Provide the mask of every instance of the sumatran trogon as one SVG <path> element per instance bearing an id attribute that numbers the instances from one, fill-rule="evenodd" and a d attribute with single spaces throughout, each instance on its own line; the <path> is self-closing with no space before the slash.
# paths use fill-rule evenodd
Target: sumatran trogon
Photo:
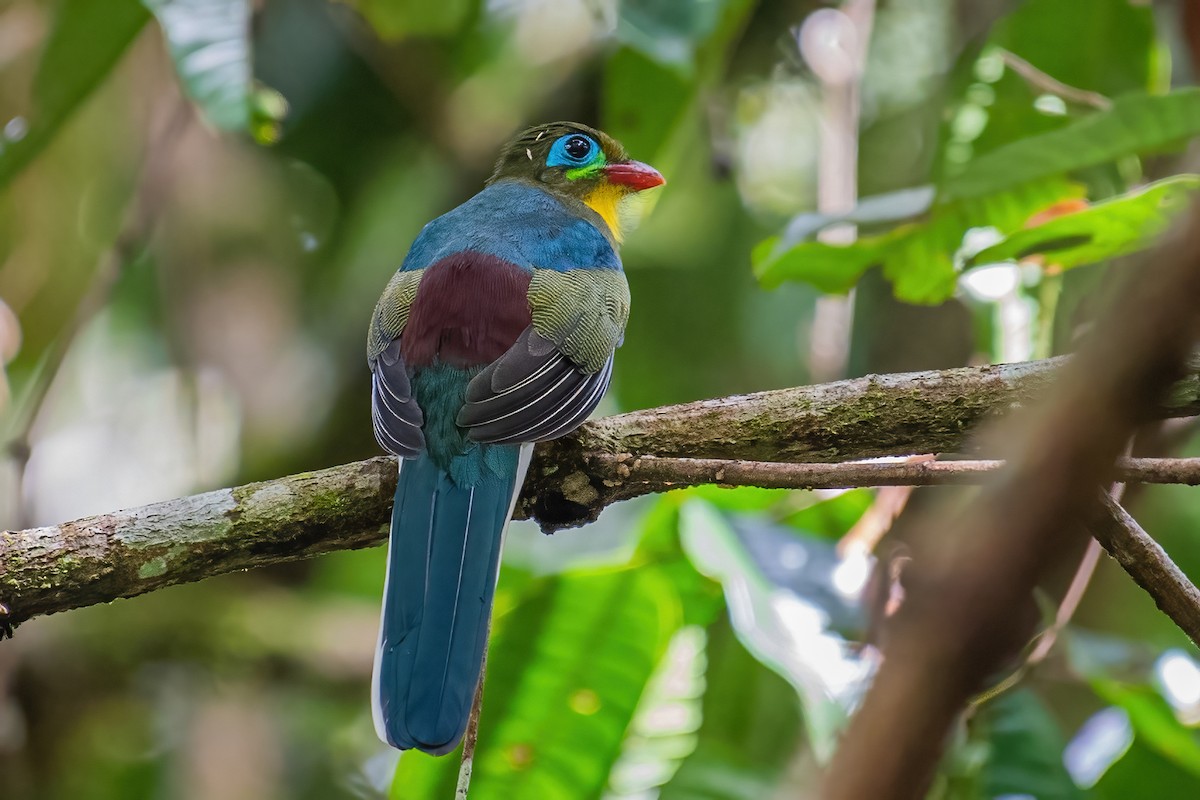
<path id="1" fill-rule="evenodd" d="M 441 755 L 454 749 L 463 735 L 480 677 L 504 531 L 529 462 L 532 443 L 557 438 L 579 426 L 594 409 L 609 385 L 615 348 L 621 343 L 629 309 L 629 291 L 618 254 L 621 203 L 632 195 L 665 182 L 656 169 L 629 159 L 618 141 L 585 125 L 563 122 L 528 129 L 506 145 L 484 190 L 424 227 L 380 298 L 371 321 L 368 339 L 374 433 L 381 446 L 401 459 L 394 503 L 380 633 L 373 674 L 373 707 L 376 732 L 390 745 Z"/>

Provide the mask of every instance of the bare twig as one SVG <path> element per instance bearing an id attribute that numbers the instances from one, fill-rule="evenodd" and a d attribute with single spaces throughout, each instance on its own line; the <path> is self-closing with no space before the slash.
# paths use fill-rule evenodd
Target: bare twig
<path id="1" fill-rule="evenodd" d="M 921 486 L 981 483 L 986 476 L 1002 468 L 1005 462 L 997 460 L 913 461 L 891 462 L 849 462 L 829 464 L 763 462 L 705 459 L 613 456 L 602 454 L 590 458 L 597 474 L 609 474 L 629 485 L 637 485 L 648 493 L 705 484 L 801 489 L 832 489 L 881 486 Z M 1121 481 L 1200 485 L 1200 458 L 1166 459 L 1150 458 L 1120 459 L 1114 472 Z"/>
<path id="2" fill-rule="evenodd" d="M 1154 600 L 1157 606 L 1200 647 L 1200 591 L 1172 561 L 1165 552 L 1118 503 L 1105 496 L 1102 509 L 1093 516 L 1088 527 L 1093 536 Z"/>
<path id="3" fill-rule="evenodd" d="M 1109 110 L 1112 106 L 1112 101 L 1103 95 L 1092 91 L 1084 90 L 1064 84 L 1036 67 L 1026 60 L 1007 50 L 1001 50 L 1001 56 L 1006 66 L 1013 70 L 1036 90 L 1057 96 L 1066 101 L 1095 108 L 1101 110 Z"/>
<path id="4" fill-rule="evenodd" d="M 478 736 L 478 727 L 482 706 L 484 687 L 484 677 L 486 673 L 487 659 L 485 650 L 481 672 L 481 676 L 475 693 L 464 738 L 462 755 L 456 789 L 455 800 L 467 800 L 469 787 L 473 771 L 473 763 Z"/>

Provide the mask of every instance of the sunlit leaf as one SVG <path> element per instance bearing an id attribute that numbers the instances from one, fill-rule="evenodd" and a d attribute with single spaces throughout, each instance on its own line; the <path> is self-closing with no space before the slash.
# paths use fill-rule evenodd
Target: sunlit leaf
<path id="1" fill-rule="evenodd" d="M 1186 88 L 1163 95 L 1133 94 L 1117 99 L 1110 110 L 1096 112 L 1057 130 L 1015 141 L 969 162 L 961 173 L 948 179 L 941 188 L 941 200 L 981 197 L 1030 182 L 1110 162 L 1129 155 L 1158 153 L 1181 147 L 1192 137 L 1200 135 L 1200 88 Z"/>
<path id="2" fill-rule="evenodd" d="M 695 750 L 702 717 L 701 702 L 704 695 L 707 661 L 705 652 L 706 632 L 701 626 L 688 625 L 677 632 L 642 696 L 622 748 L 621 754 L 610 774 L 605 800 L 635 800 L 667 782 L 678 770 L 682 761 Z"/>
<path id="3" fill-rule="evenodd" d="M 1095 693 L 1106 701 L 1124 709 L 1128 714 L 1138 740 L 1149 746 L 1174 763 L 1200 777 L 1200 740 L 1195 732 L 1184 725 L 1177 719 L 1170 706 L 1155 689 L 1149 686 L 1127 684 L 1104 678 L 1092 678 L 1090 682 Z"/>
<path id="4" fill-rule="evenodd" d="M 1013 233 L 1000 242 L 980 252 L 971 260 L 971 264 L 984 264 L 1013 259 L 1018 260 L 1034 254 L 1043 255 L 1048 263 L 1067 268 L 1094 263 L 1141 250 L 1153 244 L 1179 213 L 1185 209 L 1189 200 L 1200 187 L 1200 176 L 1182 175 L 1162 180 L 1140 189 L 1094 205 L 1084 210 L 1058 217 L 1040 225 Z"/>
<path id="5" fill-rule="evenodd" d="M 802 713 L 797 693 L 785 680 L 755 659 L 738 640 L 728 619 L 722 618 L 708 627 L 706 686 L 702 704 L 702 721 L 695 750 L 661 791 L 660 800 L 756 800 L 772 797 L 774 788 L 800 745 Z"/>
<path id="6" fill-rule="evenodd" d="M 248 130 L 251 119 L 251 51 L 249 38 L 250 0 L 142 0 L 160 23 L 173 62 L 187 94 L 198 105 L 209 122 L 224 130 Z"/>
<path id="7" fill-rule="evenodd" d="M 862 667 L 848 652 L 840 638 L 829 631 L 830 614 L 815 593 L 806 592 L 813 587 L 814 571 L 804 571 L 808 558 L 800 553 L 792 565 L 803 595 L 790 588 L 782 588 L 779 575 L 766 575 L 760 557 L 742 540 L 732 521 L 704 501 L 692 500 L 682 510 L 681 533 L 686 552 L 699 571 L 721 582 L 724 588 L 731 618 L 740 640 L 757 659 L 788 680 L 801 697 L 809 741 L 819 760 L 829 758 L 847 713 L 838 701 L 862 673 Z M 783 541 L 795 543 L 790 531 L 783 529 Z M 823 575 L 827 582 L 832 568 Z"/>
<path id="8" fill-rule="evenodd" d="M 33 106 L 27 119 L 0 120 L 0 188 L 6 184 L 41 152 L 71 115 L 107 76 L 149 17 L 146 11 L 136 0 L 66 0 L 61 3 L 39 64 L 32 92 Z"/>
<path id="9" fill-rule="evenodd" d="M 777 236 L 755 246 L 752 257 L 755 272 L 764 287 L 770 288 L 789 280 L 805 281 L 826 292 L 837 293 L 851 290 L 867 269 L 879 265 L 893 285 L 897 298 L 913 303 L 938 303 L 953 295 L 957 278 L 953 257 L 968 229 L 976 227 L 991 227 L 1003 234 L 1019 230 L 1033 213 L 1064 199 L 1082 196 L 1083 188 L 1059 177 L 1019 186 L 1005 192 L 935 206 L 927 220 L 902 225 L 885 233 L 864 235 L 851 245 L 837 245 L 812 240 L 783 249 Z"/>

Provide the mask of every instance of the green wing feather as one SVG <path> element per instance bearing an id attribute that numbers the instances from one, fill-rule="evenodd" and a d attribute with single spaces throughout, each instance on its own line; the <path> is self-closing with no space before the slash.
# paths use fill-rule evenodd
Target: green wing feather
<path id="1" fill-rule="evenodd" d="M 394 340 L 400 336 L 407 322 L 411 307 L 417 293 L 424 270 L 409 270 L 396 272 L 383 291 L 374 311 L 368 333 L 367 350 L 368 361 L 373 363 Z"/>
<path id="2" fill-rule="evenodd" d="M 528 292 L 533 327 L 539 335 L 551 342 L 586 374 L 600 372 L 621 342 L 629 314 L 630 296 L 628 284 L 622 271 L 614 270 L 584 269 L 564 271 L 535 268 Z"/>
<path id="3" fill-rule="evenodd" d="M 423 273 L 415 270 L 396 273 L 389 282 L 376 306 L 368 332 L 367 349 L 368 364 L 372 372 L 372 420 L 377 441 L 386 450 L 399 457 L 414 458 L 426 448 L 423 431 L 424 417 L 419 404 L 414 400 L 412 384 L 401 355 L 399 337 L 404 328 Z"/>
<path id="4" fill-rule="evenodd" d="M 467 385 L 466 402 L 456 419 L 474 441 L 497 443 L 533 442 L 556 438 L 576 428 L 594 410 L 607 388 L 612 372 L 613 351 L 621 343 L 629 311 L 629 291 L 624 275 L 620 271 L 588 269 L 561 271 L 535 268 L 528 292 L 532 323 L 505 354 L 483 370 Z"/>

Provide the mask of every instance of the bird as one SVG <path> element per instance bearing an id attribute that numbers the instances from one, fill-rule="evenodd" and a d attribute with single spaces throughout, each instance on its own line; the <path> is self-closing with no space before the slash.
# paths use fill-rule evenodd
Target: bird
<path id="1" fill-rule="evenodd" d="M 629 314 L 630 293 L 618 252 L 627 200 L 666 181 L 655 168 L 629 158 L 620 142 L 593 127 L 573 122 L 556 122 L 525 129 L 505 145 L 484 188 L 466 202 L 425 225 L 383 291 L 371 317 L 367 344 L 373 432 L 380 447 L 398 457 L 399 473 L 391 519 L 381 621 L 372 677 L 372 717 L 379 738 L 393 747 L 443 755 L 454 750 L 463 736 L 481 675 L 503 538 L 536 443 L 565 435 L 583 423 L 606 393 Z"/>

